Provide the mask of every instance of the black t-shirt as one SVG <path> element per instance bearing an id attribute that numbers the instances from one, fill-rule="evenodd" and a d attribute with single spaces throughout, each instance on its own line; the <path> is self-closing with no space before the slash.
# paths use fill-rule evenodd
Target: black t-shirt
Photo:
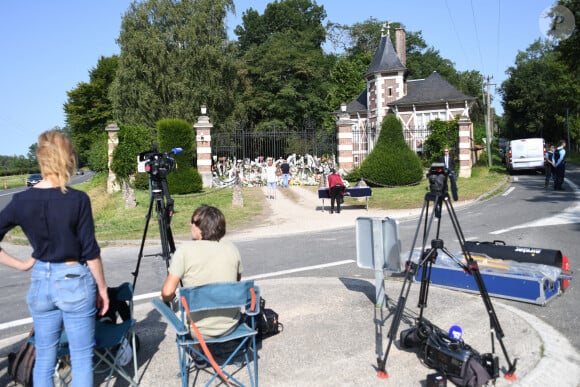
<path id="1" fill-rule="evenodd" d="M 85 261 L 100 257 L 100 250 L 94 234 L 94 224 L 90 200 L 86 193 L 70 188 L 63 194 L 59 188 L 37 188 L 33 187 L 14 195 L 11 201 L 0 213 L 0 239 L 1 241 L 7 232 L 16 226 L 20 226 L 27 237 L 33 249 L 32 256 L 38 260 L 46 262 L 63 262 L 69 260 Z"/>
<path id="2" fill-rule="evenodd" d="M 290 171 L 290 167 L 288 163 L 282 163 L 280 168 L 281 168 L 282 173 L 284 174 L 288 174 Z"/>

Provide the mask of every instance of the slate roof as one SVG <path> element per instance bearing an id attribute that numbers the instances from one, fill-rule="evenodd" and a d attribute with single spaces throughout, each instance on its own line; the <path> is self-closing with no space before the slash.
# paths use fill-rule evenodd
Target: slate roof
<path id="1" fill-rule="evenodd" d="M 459 91 L 440 75 L 436 72 L 434 72 L 426 78 L 419 80 L 407 80 L 407 95 L 400 99 L 388 104 L 389 106 L 416 105 L 450 102 L 457 102 L 470 101 L 475 99 L 475 97 L 468 96 Z"/>
<path id="2" fill-rule="evenodd" d="M 367 112 L 367 91 L 366 89 L 355 99 L 347 104 L 346 112 L 350 113 L 359 112 Z"/>
<path id="3" fill-rule="evenodd" d="M 374 58 L 369 67 L 365 76 L 376 73 L 383 72 L 390 72 L 402 70 L 406 70 L 406 67 L 403 65 L 398 56 L 388 35 L 384 35 L 381 39 L 379 46 L 375 52 Z"/>

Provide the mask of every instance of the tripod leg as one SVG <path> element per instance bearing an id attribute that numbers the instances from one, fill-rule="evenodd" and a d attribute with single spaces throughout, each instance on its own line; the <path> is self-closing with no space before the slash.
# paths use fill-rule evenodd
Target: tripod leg
<path id="1" fill-rule="evenodd" d="M 515 380 L 515 372 L 517 359 L 512 363 L 509 357 L 503 341 L 504 333 L 494 308 L 490 297 L 482 277 L 477 263 L 472 257 L 470 253 L 465 246 L 465 239 L 455 212 L 448 196 L 445 199 L 446 206 L 451 218 L 453 226 L 461 246 L 462 252 L 468 264 L 464 267 L 469 274 L 473 276 L 480 292 L 481 297 L 483 301 L 490 320 L 490 328 L 491 332 L 492 348 L 494 348 L 494 336 L 497 338 L 505 358 L 508 364 L 508 370 L 505 375 L 505 378 Z M 451 258 L 452 256 L 446 249 L 445 251 Z"/>
<path id="2" fill-rule="evenodd" d="M 154 199 L 151 195 L 147 214 L 146 217 L 146 221 L 138 255 L 138 257 L 135 270 L 132 273 L 134 278 L 133 283 L 133 289 L 135 289 L 137 279 L 139 272 L 141 260 L 143 256 L 144 246 L 148 230 L 149 222 L 151 217 Z"/>
<path id="3" fill-rule="evenodd" d="M 160 236 L 162 251 L 162 257 L 166 265 L 167 270 L 169 269 L 170 259 L 170 254 L 171 254 L 169 238 L 170 233 L 168 229 L 168 225 L 166 221 L 166 217 L 164 205 L 162 197 L 157 200 L 157 214 L 158 224 L 160 232 Z"/>
<path id="4" fill-rule="evenodd" d="M 420 311 L 419 316 L 419 321 L 423 320 L 423 313 L 424 309 L 427 305 L 429 287 L 430 283 L 431 274 L 433 261 L 435 260 L 437 254 L 435 250 L 431 249 L 428 253 L 426 253 L 422 263 L 421 284 L 419 294 L 418 306 Z"/>
<path id="5" fill-rule="evenodd" d="M 389 339 L 383 358 L 377 358 L 377 377 L 385 379 L 389 377 L 386 371 L 386 364 L 392 344 L 396 337 L 406 304 L 412 283 L 412 279 L 418 266 L 424 265 L 426 259 L 431 257 L 431 252 L 421 259 L 419 265 L 412 263 L 413 252 L 421 228 L 423 217 L 425 219 L 422 251 L 425 251 L 426 239 L 428 232 L 425 231 L 430 229 L 433 218 L 433 213 L 429 219 L 429 201 L 427 196 L 426 196 L 421 213 L 407 262 L 405 279 L 404 280 L 397 305 L 389 331 L 387 336 Z"/>
<path id="6" fill-rule="evenodd" d="M 401 290 L 397 305 L 389 331 L 387 336 L 389 339 L 383 358 L 377 358 L 377 374 L 379 378 L 387 379 L 389 376 L 386 370 L 386 364 L 390 350 L 390 349 L 398 331 L 399 325 L 403 315 L 404 310 L 411 286 L 411 280 L 414 272 L 409 262 L 406 275 Z"/>

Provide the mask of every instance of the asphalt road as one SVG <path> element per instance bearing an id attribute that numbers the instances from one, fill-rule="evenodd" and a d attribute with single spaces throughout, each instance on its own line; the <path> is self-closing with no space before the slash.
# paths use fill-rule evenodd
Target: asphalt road
<path id="1" fill-rule="evenodd" d="M 580 226 L 580 208 L 577 197 L 568 183 L 566 192 L 556 192 L 543 189 L 544 177 L 536 174 L 521 174 L 513 177 L 513 182 L 508 190 L 492 199 L 465 207 L 456 210 L 461 229 L 467 240 L 489 241 L 499 239 L 510 245 L 558 249 L 569 257 L 572 270 L 579 266 L 580 258 L 576 256 Z M 344 229 L 301 234 L 284 237 L 265 238 L 236 242 L 244 259 L 244 278 L 299 277 L 341 277 L 374 279 L 374 272 L 358 268 L 356 264 L 356 239 L 354 227 Z M 507 303 L 539 317 L 564 334 L 576 348 L 580 350 L 580 339 L 577 334 L 580 329 L 579 308 L 580 290 L 573 279 L 567 291 L 544 306 L 493 298 L 493 302 Z M 0 339 L 28 330 L 28 312 L 24 300 L 29 281 L 29 275 L 0 267 L 1 289 L 3 295 L 0 299 Z M 103 254 L 108 282 L 113 285 L 126 281 L 133 282 L 140 246 L 134 246 L 104 247 Z M 139 273 L 136 280 L 136 299 L 148 299 L 153 292 L 158 292 L 165 277 L 166 269 L 164 262 L 155 255 L 160 250 L 155 246 L 148 246 L 139 265 Z M 457 237 L 453 229 L 449 214 L 443 211 L 439 236 L 451 252 L 460 251 Z M 419 218 L 400 220 L 402 248 L 408 251 L 411 247 L 413 236 L 419 224 Z M 580 186 L 580 168 L 569 166 L 566 178 Z M 23 257 L 29 254 L 26 247 L 20 247 L 16 254 Z M 487 316 L 482 316 L 482 323 L 487 324 Z M 508 325 L 509 321 L 499 322 Z M 408 307 L 415 306 L 408 302 Z M 426 316 L 430 313 L 427 307 Z"/>

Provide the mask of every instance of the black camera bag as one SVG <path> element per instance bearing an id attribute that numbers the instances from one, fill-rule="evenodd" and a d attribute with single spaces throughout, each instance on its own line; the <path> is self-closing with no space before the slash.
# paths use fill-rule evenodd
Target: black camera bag
<path id="1" fill-rule="evenodd" d="M 266 338 L 277 334 L 283 330 L 283 324 L 279 322 L 279 317 L 278 313 L 271 309 L 267 309 L 265 306 L 265 299 L 260 296 L 260 313 L 255 316 L 256 329 L 258 330 L 257 339 L 260 341 Z M 250 325 L 250 320 L 248 315 L 247 322 Z"/>

